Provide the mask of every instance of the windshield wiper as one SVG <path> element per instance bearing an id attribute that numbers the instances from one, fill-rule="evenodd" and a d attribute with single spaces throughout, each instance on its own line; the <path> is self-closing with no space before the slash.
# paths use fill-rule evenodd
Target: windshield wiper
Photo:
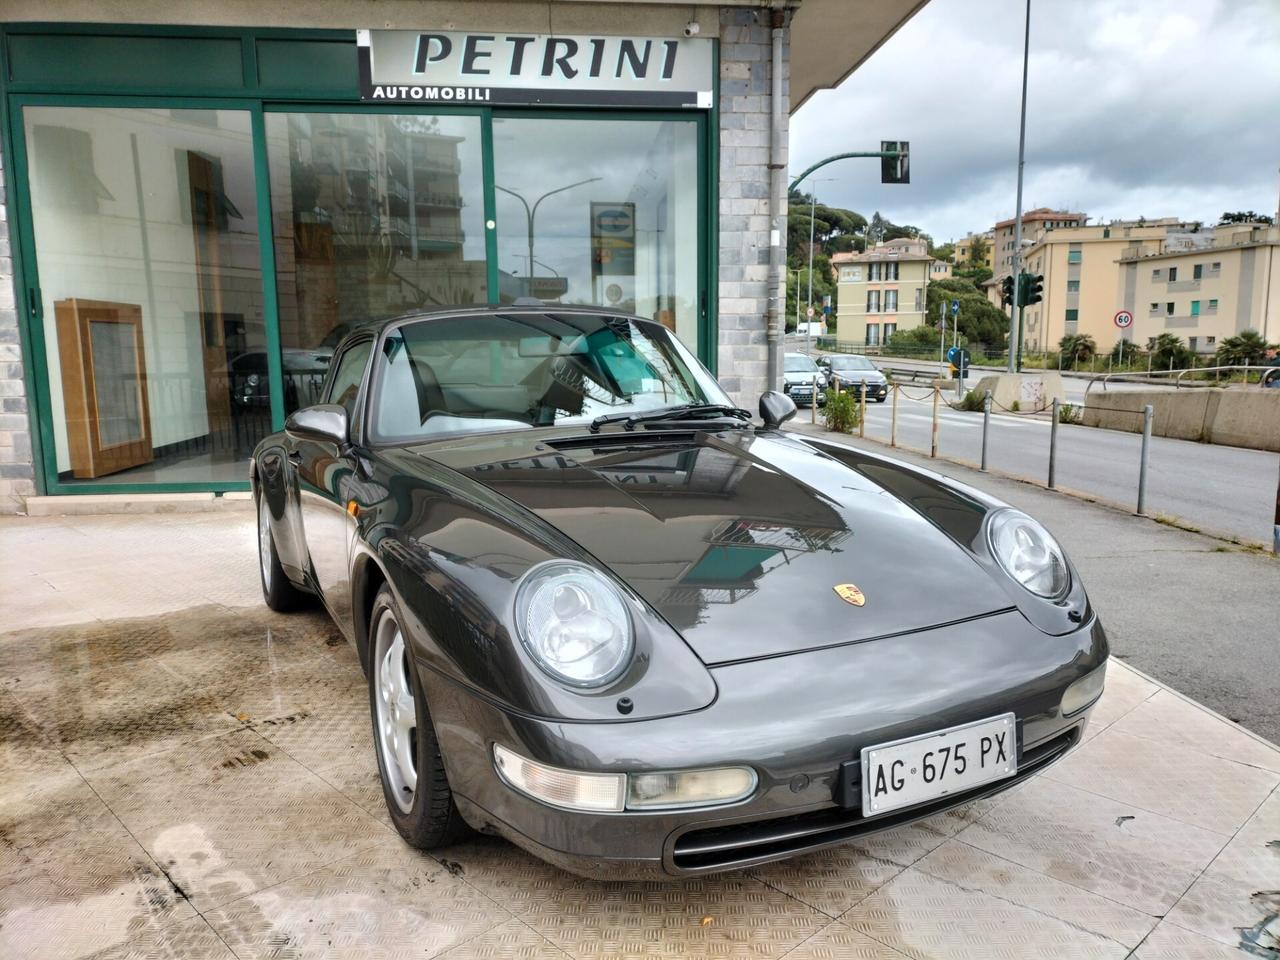
<path id="1" fill-rule="evenodd" d="M 727 417 L 744 421 L 750 421 L 752 414 L 747 410 L 734 406 L 715 404 L 699 404 L 691 403 L 668 408 L 648 413 L 622 413 L 601 415 L 593 420 L 589 428 L 592 433 L 597 433 L 602 426 L 612 423 L 622 422 L 626 430 L 631 431 L 640 423 L 670 420 L 688 421 Z"/>

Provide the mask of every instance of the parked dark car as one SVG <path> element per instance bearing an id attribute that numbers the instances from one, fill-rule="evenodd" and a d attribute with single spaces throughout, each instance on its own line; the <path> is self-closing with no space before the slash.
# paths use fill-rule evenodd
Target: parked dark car
<path id="1" fill-rule="evenodd" d="M 783 384 L 785 392 L 797 406 L 812 406 L 815 398 L 815 383 L 818 407 L 824 407 L 826 403 L 826 379 L 814 360 L 808 355 L 801 353 L 785 353 L 784 358 Z"/>
<path id="2" fill-rule="evenodd" d="M 867 356 L 847 354 L 830 354 L 819 358 L 817 362 L 825 374 L 828 387 L 832 389 L 850 390 L 859 395 L 864 381 L 867 386 L 867 399 L 878 402 L 885 402 L 889 389 L 888 380 L 880 369 Z"/>
<path id="3" fill-rule="evenodd" d="M 1075 571 L 1050 534 L 1032 518 L 964 485 L 880 455 L 783 429 L 797 408 L 779 391 L 760 398 L 761 423 L 734 405 L 696 358 L 660 324 L 598 309 L 541 306 L 465 310 L 403 317 L 356 330 L 336 349 L 322 404 L 297 411 L 256 449 L 251 465 L 263 591 L 269 607 L 285 611 L 315 593 L 355 648 L 367 674 L 377 762 L 391 820 L 408 844 L 444 847 L 472 829 L 499 835 L 575 873 L 605 878 L 687 876 L 760 864 L 897 826 L 1008 788 L 1052 763 L 1079 742 L 1104 680 L 1108 641 Z"/>
<path id="4" fill-rule="evenodd" d="M 321 346 L 310 350 L 287 348 L 281 350 L 286 408 L 292 409 L 315 402 L 324 383 L 333 354 L 333 347 Z M 270 407 L 270 395 L 267 354 L 261 350 L 242 353 L 230 361 L 231 399 L 237 407 Z"/>

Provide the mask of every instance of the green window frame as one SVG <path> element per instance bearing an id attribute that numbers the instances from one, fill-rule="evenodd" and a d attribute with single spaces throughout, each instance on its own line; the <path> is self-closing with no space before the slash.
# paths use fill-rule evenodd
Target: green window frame
<path id="1" fill-rule="evenodd" d="M 471 115 L 481 117 L 485 222 L 495 220 L 492 122 L 495 115 L 614 120 L 692 120 L 697 123 L 698 230 L 697 356 L 715 374 L 718 367 L 718 238 L 711 233 L 717 220 L 719 156 L 719 78 L 717 45 L 711 110 L 494 108 L 440 104 L 371 104 L 358 98 L 354 30 L 63 23 L 13 23 L 0 25 L 0 48 L 6 68 L 0 76 L 0 141 L 9 175 L 9 216 L 13 229 L 13 275 L 26 394 L 29 399 L 36 490 L 40 494 L 242 492 L 250 489 L 247 481 L 159 482 L 60 481 L 57 472 L 47 361 L 30 204 L 28 163 L 22 112 L 28 106 L 120 107 L 243 110 L 250 116 L 258 221 L 269 225 L 272 217 L 265 123 L 266 112 L 367 112 Z M 282 430 L 285 418 L 275 251 L 271 229 L 259 229 L 259 249 L 273 430 Z M 489 302 L 498 302 L 498 268 L 496 230 L 485 229 Z"/>
<path id="2" fill-rule="evenodd" d="M 1196 317 L 1200 316 L 1201 300 L 1192 300 L 1190 306 L 1190 314 L 1192 317 Z"/>
<path id="3" fill-rule="evenodd" d="M 1068 250 L 1067 263 L 1070 264 L 1080 264 L 1082 261 L 1082 250 Z"/>
<path id="4" fill-rule="evenodd" d="M 1074 308 L 1069 308 L 1065 310 L 1065 322 L 1069 323 L 1078 322 L 1078 309 Z"/>

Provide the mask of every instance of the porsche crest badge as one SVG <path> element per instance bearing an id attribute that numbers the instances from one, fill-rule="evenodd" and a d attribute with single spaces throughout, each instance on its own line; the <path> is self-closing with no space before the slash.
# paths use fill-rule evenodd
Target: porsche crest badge
<path id="1" fill-rule="evenodd" d="M 861 590 L 854 584 L 848 583 L 835 585 L 833 588 L 836 593 L 841 599 L 850 604 L 861 607 L 865 604 L 865 597 Z"/>

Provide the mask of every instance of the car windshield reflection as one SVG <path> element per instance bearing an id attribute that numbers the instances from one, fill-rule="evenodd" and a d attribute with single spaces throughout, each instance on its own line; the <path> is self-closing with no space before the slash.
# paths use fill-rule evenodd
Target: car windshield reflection
<path id="1" fill-rule="evenodd" d="M 380 441 L 405 442 L 456 434 L 586 424 L 601 416 L 641 413 L 691 405 L 731 403 L 710 374 L 662 325 L 628 317 L 584 312 L 514 312 L 499 314 L 427 318 L 402 324 L 387 335 L 373 383 L 373 436 Z"/>

